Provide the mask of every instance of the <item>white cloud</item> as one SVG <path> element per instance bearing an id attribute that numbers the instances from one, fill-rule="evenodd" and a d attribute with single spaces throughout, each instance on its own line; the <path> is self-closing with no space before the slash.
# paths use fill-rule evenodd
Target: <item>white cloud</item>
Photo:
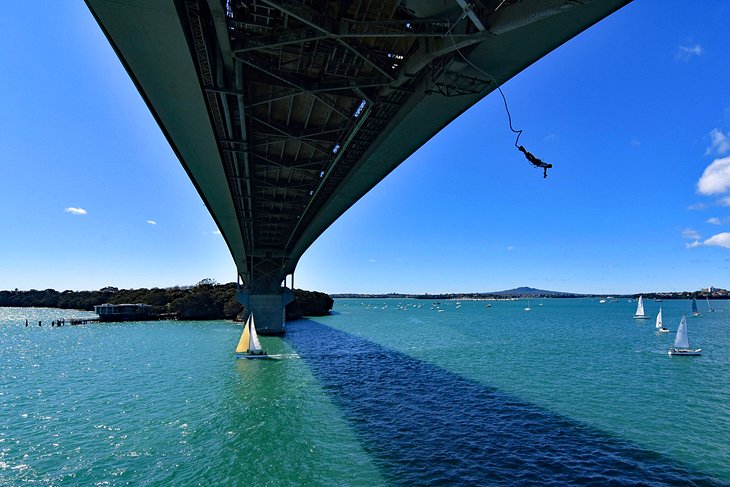
<path id="1" fill-rule="evenodd" d="M 514 250 L 515 247 L 513 246 L 508 246 L 507 249 L 507 251 L 511 251 Z"/>
<path id="2" fill-rule="evenodd" d="M 706 222 L 706 223 L 715 225 L 719 225 L 723 222 L 717 217 L 710 217 Z"/>
<path id="3" fill-rule="evenodd" d="M 726 197 L 725 197 L 719 200 L 718 203 L 723 206 L 730 206 L 730 196 Z"/>
<path id="4" fill-rule="evenodd" d="M 690 228 L 687 228 L 682 231 L 682 237 L 685 238 L 692 239 L 696 240 L 701 238 L 700 234 L 695 230 Z"/>
<path id="5" fill-rule="evenodd" d="M 64 211 L 68 213 L 74 214 L 77 215 L 86 215 L 87 213 L 86 209 L 81 208 L 71 207 L 66 207 Z"/>
<path id="6" fill-rule="evenodd" d="M 717 246 L 730 249 L 730 232 L 724 232 L 717 234 L 704 241 L 703 245 L 708 246 Z"/>
<path id="7" fill-rule="evenodd" d="M 690 210 L 699 210 L 703 209 L 707 207 L 707 204 L 705 203 L 695 203 L 690 205 L 689 205 L 687 209 Z M 728 205 L 729 207 L 730 205 L 730 204 Z"/>
<path id="8" fill-rule="evenodd" d="M 697 184 L 698 191 L 702 194 L 708 195 L 724 193 L 730 188 L 730 157 L 725 157 L 714 161 L 705 169 Z"/>
<path id="9" fill-rule="evenodd" d="M 703 241 L 705 242 L 695 241 L 685 246 L 688 248 L 694 248 L 702 246 L 715 246 L 730 249 L 730 232 L 722 232 L 711 237 Z"/>
<path id="10" fill-rule="evenodd" d="M 709 134 L 711 141 L 710 146 L 706 150 L 705 154 L 708 155 L 712 154 L 723 155 L 730 152 L 730 131 L 728 134 L 724 134 L 719 130 L 715 128 Z"/>
<path id="11" fill-rule="evenodd" d="M 146 222 L 151 225 L 157 225 L 157 222 L 153 220 L 147 220 Z"/>
<path id="12" fill-rule="evenodd" d="M 219 230 L 214 230 L 212 233 L 216 235 L 222 235 L 221 231 Z"/>
<path id="13" fill-rule="evenodd" d="M 687 62 L 694 56 L 699 56 L 703 54 L 703 49 L 700 45 L 696 43 L 692 44 L 691 43 L 687 45 L 682 45 L 678 47 L 678 51 L 675 55 L 675 60 Z"/>

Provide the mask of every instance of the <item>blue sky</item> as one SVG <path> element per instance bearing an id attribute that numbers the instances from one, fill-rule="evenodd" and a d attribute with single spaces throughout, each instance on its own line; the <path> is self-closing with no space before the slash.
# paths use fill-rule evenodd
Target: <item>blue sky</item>
<path id="1" fill-rule="evenodd" d="M 504 85 L 515 126 L 524 130 L 521 143 L 554 166 L 546 180 L 515 150 L 500 97 L 491 94 L 426 144 L 325 232 L 300 261 L 295 278 L 297 287 L 333 292 L 427 292 L 492 291 L 524 285 L 564 291 L 622 293 L 662 290 L 691 290 L 712 285 L 730 289 L 730 63 L 728 58 L 730 1 L 667 2 L 638 0 L 545 57 Z M 97 289 L 104 286 L 143 287 L 187 285 L 209 276 L 221 282 L 234 281 L 236 272 L 225 244 L 197 194 L 83 2 L 49 2 L 40 9 L 9 3 L 0 19 L 4 42 L 0 44 L 0 226 L 0 289 Z"/>

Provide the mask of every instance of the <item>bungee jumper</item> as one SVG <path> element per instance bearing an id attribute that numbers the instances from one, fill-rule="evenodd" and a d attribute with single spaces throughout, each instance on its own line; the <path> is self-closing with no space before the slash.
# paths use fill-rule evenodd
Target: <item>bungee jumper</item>
<path id="1" fill-rule="evenodd" d="M 449 29 L 442 37 L 450 36 L 455 51 L 459 54 L 463 61 L 482 74 L 489 78 L 499 92 L 502 98 L 508 119 L 510 130 L 517 135 L 514 143 L 515 147 L 522 152 L 530 163 L 536 167 L 543 169 L 543 177 L 547 179 L 547 170 L 552 168 L 554 165 L 545 162 L 526 150 L 524 146 L 518 144 L 523 130 L 518 130 L 513 127 L 512 118 L 508 105 L 506 97 L 499 83 L 493 76 L 470 61 L 459 49 L 451 33 L 453 25 L 449 25 Z M 462 7 L 463 13 L 456 23 L 458 23 L 468 15 L 473 23 L 481 30 L 485 30 L 478 21 L 471 10 L 474 7 L 468 1 L 456 0 Z M 500 9 L 506 0 L 502 0 L 493 12 L 495 12 Z"/>
<path id="2" fill-rule="evenodd" d="M 528 161 L 532 164 L 537 167 L 543 168 L 544 174 L 544 178 L 547 178 L 547 170 L 553 167 L 552 164 L 547 163 L 540 159 L 535 156 L 524 148 L 521 144 L 517 149 L 523 152 Z"/>

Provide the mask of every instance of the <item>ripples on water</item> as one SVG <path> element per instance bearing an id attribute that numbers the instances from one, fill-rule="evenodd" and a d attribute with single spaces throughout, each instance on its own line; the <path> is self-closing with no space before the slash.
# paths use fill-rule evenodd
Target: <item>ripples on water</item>
<path id="1" fill-rule="evenodd" d="M 497 303 L 488 312 L 482 303 L 442 303 L 443 312 L 421 309 L 398 310 L 394 301 L 364 304 L 339 300 L 336 316 L 290 323 L 285 339 L 263 337 L 263 345 L 280 360 L 264 362 L 232 359 L 241 326 L 223 322 L 187 323 L 170 322 L 98 324 L 50 329 L 49 320 L 71 314 L 56 310 L 0 308 L 0 484 L 83 485 L 549 485 L 727 485 L 730 480 L 729 372 L 730 311 L 690 322 L 692 336 L 707 353 L 697 360 L 667 358 L 666 347 L 672 338 L 655 336 L 650 325 L 640 325 L 624 315 L 631 305 L 550 300 L 527 316 L 520 303 Z M 681 311 L 680 303 L 664 303 L 665 321 Z M 24 318 L 44 321 L 44 327 L 22 327 Z"/>

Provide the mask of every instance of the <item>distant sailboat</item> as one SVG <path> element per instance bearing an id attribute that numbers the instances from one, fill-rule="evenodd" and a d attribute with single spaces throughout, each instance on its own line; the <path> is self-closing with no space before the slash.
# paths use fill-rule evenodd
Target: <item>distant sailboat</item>
<path id="1" fill-rule="evenodd" d="M 700 312 L 698 311 L 696 299 L 694 298 L 693 297 L 692 306 L 692 316 L 696 317 L 699 316 L 700 316 Z"/>
<path id="2" fill-rule="evenodd" d="M 712 307 L 709 301 L 709 299 L 710 298 L 706 297 L 708 307 L 709 311 L 709 312 L 713 312 L 715 311 Z"/>
<path id="3" fill-rule="evenodd" d="M 685 316 L 683 315 L 679 325 L 673 346 L 669 348 L 668 353 L 671 356 L 677 355 L 694 356 L 701 355 L 701 349 L 691 349 L 688 334 L 688 330 Z"/>
<path id="4" fill-rule="evenodd" d="M 669 332 L 669 330 L 668 329 L 663 327 L 662 316 L 662 310 L 660 306 L 660 309 L 656 319 L 656 328 L 659 333 Z"/>
<path id="5" fill-rule="evenodd" d="M 236 350 L 236 354 L 237 358 L 246 359 L 254 359 L 269 358 L 267 353 L 262 348 L 257 335 L 255 327 L 255 322 L 253 317 L 253 313 L 251 313 L 247 320 Z"/>
<path id="6" fill-rule="evenodd" d="M 526 311 L 531 311 L 531 309 L 529 299 L 528 300 L 528 304 L 526 308 L 523 309 Z"/>
<path id="7" fill-rule="evenodd" d="M 641 295 L 638 299 L 638 302 L 636 312 L 634 316 L 634 319 L 649 319 L 650 317 L 646 315 L 645 315 L 643 303 L 643 298 Z"/>

